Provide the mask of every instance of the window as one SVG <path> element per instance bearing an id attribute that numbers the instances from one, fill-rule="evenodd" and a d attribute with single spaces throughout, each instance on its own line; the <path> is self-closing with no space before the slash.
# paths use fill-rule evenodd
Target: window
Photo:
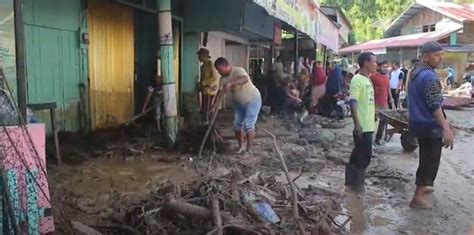
<path id="1" fill-rule="evenodd" d="M 425 32 L 429 32 L 430 27 L 428 26 L 430 25 L 424 25 L 423 28 L 422 32 L 425 33 Z"/>
<path id="2" fill-rule="evenodd" d="M 434 24 L 430 25 L 423 25 L 422 30 L 422 32 L 432 32 L 436 30 L 436 25 Z"/>

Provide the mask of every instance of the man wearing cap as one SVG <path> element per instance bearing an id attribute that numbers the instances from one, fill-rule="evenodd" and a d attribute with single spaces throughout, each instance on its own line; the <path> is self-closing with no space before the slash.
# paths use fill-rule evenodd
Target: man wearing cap
<path id="1" fill-rule="evenodd" d="M 418 138 L 419 146 L 419 165 L 416 174 L 416 189 L 414 197 L 410 204 L 412 208 L 428 209 L 432 207 L 426 198 L 433 192 L 433 185 L 439 168 L 442 149 L 444 147 L 453 147 L 454 135 L 447 120 L 442 107 L 443 99 L 440 81 L 434 69 L 440 66 L 443 57 L 442 46 L 436 42 L 427 42 L 422 47 L 422 57 L 420 62 L 416 63 L 410 74 L 410 83 L 408 89 L 409 101 L 409 130 L 414 136 Z"/>
<path id="2" fill-rule="evenodd" d="M 219 80 L 219 76 L 217 72 L 214 68 L 213 63 L 210 59 L 210 55 L 209 50 L 205 49 L 206 48 L 202 48 L 197 52 L 199 60 L 202 64 L 200 68 L 200 74 L 201 78 L 200 83 L 200 89 L 202 94 L 201 105 L 201 121 L 206 124 L 209 120 L 209 111 L 213 104 L 218 90 Z"/>

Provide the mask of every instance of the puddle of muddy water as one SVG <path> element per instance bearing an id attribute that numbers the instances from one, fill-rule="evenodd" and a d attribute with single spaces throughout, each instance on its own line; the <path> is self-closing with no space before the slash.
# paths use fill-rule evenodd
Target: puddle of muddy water
<path id="1" fill-rule="evenodd" d="M 406 206 L 403 198 L 399 199 L 393 199 L 392 193 L 387 192 L 387 189 L 381 188 L 379 184 L 374 184 L 372 180 L 367 180 L 366 185 L 366 193 L 360 197 L 355 195 L 345 192 L 343 166 L 332 166 L 322 169 L 320 172 L 312 174 L 304 174 L 295 182 L 298 187 L 302 189 L 307 188 L 311 185 L 337 193 L 342 196 L 340 215 L 335 215 L 335 221 L 340 225 L 344 224 L 345 229 L 344 234 L 364 234 L 368 235 L 393 234 L 402 234 L 397 231 L 397 224 L 404 220 L 400 215 L 399 208 L 392 205 L 389 201 L 399 201 L 393 205 Z M 276 179 L 281 182 L 287 182 L 283 173 Z M 299 174 L 296 172 L 290 172 L 290 179 L 295 177 Z M 348 214 L 351 218 L 348 221 Z"/>
<path id="2" fill-rule="evenodd" d="M 90 161 L 80 166 L 68 167 L 61 169 L 53 175 L 52 179 L 72 192 L 81 195 L 87 196 L 92 198 L 115 191 L 124 194 L 139 194 L 153 189 L 156 184 L 167 180 L 178 183 L 185 182 L 190 182 L 196 179 L 197 173 L 182 164 L 158 162 L 153 158 L 140 158 L 142 159 L 132 161 L 114 160 L 104 160 Z"/>

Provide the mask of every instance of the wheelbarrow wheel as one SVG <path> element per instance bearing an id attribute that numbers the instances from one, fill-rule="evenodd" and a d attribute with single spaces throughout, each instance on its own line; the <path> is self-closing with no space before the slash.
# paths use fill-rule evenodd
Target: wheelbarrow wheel
<path id="1" fill-rule="evenodd" d="M 403 132 L 401 135 L 401 144 L 403 148 L 406 152 L 411 152 L 415 151 L 418 147 L 418 142 L 417 140 L 411 133 L 407 132 Z"/>

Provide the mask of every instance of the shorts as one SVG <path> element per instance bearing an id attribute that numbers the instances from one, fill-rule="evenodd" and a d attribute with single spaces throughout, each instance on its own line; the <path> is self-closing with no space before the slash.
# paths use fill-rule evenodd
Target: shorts
<path id="1" fill-rule="evenodd" d="M 236 131 L 244 129 L 245 132 L 247 133 L 255 130 L 255 125 L 257 121 L 262 104 L 262 100 L 260 96 L 247 103 L 248 104 L 243 105 L 237 102 L 234 103 L 234 128 Z"/>

